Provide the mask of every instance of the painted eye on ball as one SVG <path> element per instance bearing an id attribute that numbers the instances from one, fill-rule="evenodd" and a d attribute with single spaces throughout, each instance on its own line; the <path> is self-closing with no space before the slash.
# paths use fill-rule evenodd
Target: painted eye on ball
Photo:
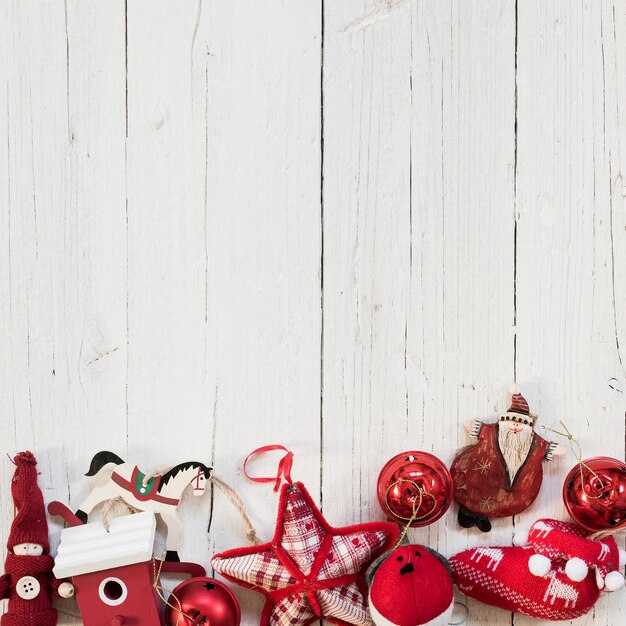
<path id="1" fill-rule="evenodd" d="M 402 560 L 403 562 L 403 558 L 402 556 L 398 556 L 397 559 L 397 561 L 401 562 Z"/>

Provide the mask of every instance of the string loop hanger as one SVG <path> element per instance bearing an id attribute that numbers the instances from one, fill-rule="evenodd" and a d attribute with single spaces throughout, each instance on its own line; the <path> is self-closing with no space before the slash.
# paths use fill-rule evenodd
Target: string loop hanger
<path id="1" fill-rule="evenodd" d="M 404 527 L 400 536 L 394 547 L 400 546 L 407 534 L 411 526 L 414 522 L 427 517 L 433 513 L 437 505 L 437 499 L 430 493 L 426 491 L 419 485 L 413 481 L 404 478 L 400 478 L 389 485 L 385 495 L 385 503 L 389 514 L 393 517 L 398 517 L 407 523 Z M 410 517 L 402 516 L 394 513 L 389 503 L 389 492 L 398 485 L 403 483 L 408 483 L 416 490 L 417 494 L 412 503 L 412 513 Z M 425 496 L 432 499 L 432 506 L 426 513 L 418 514 L 423 502 Z"/>
<path id="2" fill-rule="evenodd" d="M 596 478 L 599 483 L 601 489 L 605 487 L 605 485 L 597 473 L 583 461 L 582 448 L 580 444 L 567 427 L 563 420 L 559 421 L 565 432 L 562 432 L 544 425 L 543 424 L 542 429 L 547 430 L 553 433 L 566 438 L 569 442 L 570 448 L 578 464 L 580 473 L 581 485 L 584 484 L 584 471 L 585 469 Z M 602 497 L 601 492 L 597 497 L 587 493 L 587 497 L 591 499 L 598 499 Z"/>

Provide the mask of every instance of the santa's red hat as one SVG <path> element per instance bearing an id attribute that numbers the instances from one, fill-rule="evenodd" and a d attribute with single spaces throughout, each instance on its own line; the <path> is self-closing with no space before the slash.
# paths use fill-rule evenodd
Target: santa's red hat
<path id="1" fill-rule="evenodd" d="M 31 543 L 43 546 L 44 554 L 49 553 L 48 529 L 42 492 L 37 485 L 37 478 L 36 459 L 32 452 L 27 451 L 18 453 L 14 458 L 16 468 L 11 485 L 11 489 L 16 513 L 7 542 L 7 549 L 12 550 L 14 546 L 23 543 Z"/>
<path id="2" fill-rule="evenodd" d="M 567 577 L 576 582 L 586 578 L 590 570 L 595 572 L 595 578 L 598 588 L 610 591 L 616 591 L 624 586 L 624 579 L 619 570 L 624 564 L 625 553 L 619 549 L 613 537 L 609 536 L 602 539 L 594 539 L 591 532 L 576 524 L 548 519 L 541 519 L 534 523 L 528 532 L 521 531 L 515 540 L 518 544 L 527 536 L 527 542 L 533 547 L 535 554 L 529 562 L 529 569 L 533 574 L 543 576 L 549 569 L 549 563 L 557 559 L 563 561 Z"/>
<path id="3" fill-rule="evenodd" d="M 537 416 L 530 413 L 529 406 L 526 400 L 522 395 L 520 386 L 514 383 L 509 389 L 511 396 L 511 403 L 508 410 L 500 419 L 500 421 L 513 421 L 529 425 L 533 425 Z"/>
<path id="4" fill-rule="evenodd" d="M 529 547 L 494 546 L 473 548 L 462 552 L 450 558 L 455 584 L 461 592 L 473 599 L 505 610 L 544 620 L 553 621 L 571 620 L 586 614 L 593 608 L 601 593 L 593 577 L 589 576 L 580 582 L 574 582 L 566 576 L 563 565 L 557 561 L 551 564 L 544 577 L 533 574 L 529 566 L 529 560 L 538 555 Z"/>

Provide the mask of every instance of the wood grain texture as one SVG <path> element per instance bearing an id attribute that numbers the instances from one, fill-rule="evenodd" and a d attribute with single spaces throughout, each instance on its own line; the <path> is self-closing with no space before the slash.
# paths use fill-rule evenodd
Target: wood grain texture
<path id="1" fill-rule="evenodd" d="M 428 450 L 450 463 L 456 448 L 466 444 L 461 424 L 468 418 L 493 415 L 506 400 L 504 392 L 513 377 L 514 263 L 513 247 L 515 22 L 513 7 L 502 3 L 452 3 L 445 8 L 432 2 L 401 6 L 374 26 L 346 35 L 343 26 L 357 22 L 363 3 L 332 4 L 327 12 L 325 46 L 325 128 L 324 435 L 324 507 L 335 517 L 345 518 L 355 511 L 365 520 L 380 515 L 375 493 L 378 472 L 388 458 L 404 450 Z M 448 556 L 480 540 L 475 531 L 460 531 L 452 512 L 440 524 L 410 533 L 415 541 L 426 542 Z M 489 540 L 511 542 L 511 520 L 500 520 L 492 532 Z M 471 601 L 472 623 L 487 623 L 494 611 Z"/>
<path id="2" fill-rule="evenodd" d="M 624 261 L 623 252 L 626 218 L 623 177 L 624 158 L 620 153 L 626 132 L 618 112 L 626 106 L 622 75 L 626 52 L 624 46 L 626 6 L 625 2 L 584 4 L 525 2 L 518 18 L 518 112 L 516 198 L 517 287 L 516 292 L 517 330 L 516 377 L 528 392 L 528 400 L 548 425 L 562 419 L 581 442 L 585 457 L 605 455 L 623 459 L 625 434 L 624 367 Z M 537 511 L 553 516 L 562 515 L 561 487 L 563 471 L 575 461 L 569 456 L 548 466 L 544 486 L 534 507 L 520 515 L 516 523 L 529 525 Z M 587 623 L 614 625 L 626 618 L 626 601 L 615 593 L 601 599 Z M 516 624 L 531 624 L 533 620 L 516 617 Z"/>
<path id="3" fill-rule="evenodd" d="M 147 469 L 195 458 L 214 465 L 216 473 L 240 491 L 262 539 L 273 532 L 276 498 L 269 487 L 252 484 L 242 476 L 242 458 L 259 444 L 284 443 L 296 452 L 295 477 L 304 481 L 333 525 L 383 518 L 374 494 L 378 472 L 386 459 L 403 450 L 426 449 L 449 463 L 466 440 L 461 425 L 466 418 L 493 417 L 507 404 L 507 386 L 516 378 L 543 425 L 556 426 L 561 418 L 579 436 L 585 455 L 625 456 L 626 364 L 626 185 L 623 174 L 626 139 L 626 1 L 570 2 L 566 0 L 292 0 L 172 0 L 16 2 L 0 1 L 0 433 L 9 453 L 32 448 L 39 458 L 44 496 L 78 505 L 90 487 L 83 475 L 94 452 L 106 447 Z M 211 553 L 244 544 L 244 528 L 231 505 L 219 492 L 201 499 L 185 498 L 180 510 L 186 528 L 182 556 L 209 566 Z M 538 501 L 525 514 L 496 522 L 487 542 L 508 544 L 515 529 L 542 515 L 564 516 L 560 495 L 563 476 L 575 462 L 571 454 L 545 467 L 546 477 Z M 454 508 L 438 523 L 410 534 L 449 555 L 488 539 L 457 527 Z M 626 618 L 624 597 L 613 593 L 577 624 L 615 626 Z M 470 601 L 468 625 L 528 624 L 532 621 Z M 245 625 L 257 623 L 261 600 L 254 592 L 239 590 Z M 0 545 L 4 546 L 13 516 L 9 490 L 0 490 Z M 72 600 L 61 604 L 60 625 L 81 624 Z M 13 465 L 0 462 L 0 485 L 9 485 Z M 271 473 L 273 458 L 255 462 L 252 472 Z M 61 527 L 52 523 L 53 545 Z"/>

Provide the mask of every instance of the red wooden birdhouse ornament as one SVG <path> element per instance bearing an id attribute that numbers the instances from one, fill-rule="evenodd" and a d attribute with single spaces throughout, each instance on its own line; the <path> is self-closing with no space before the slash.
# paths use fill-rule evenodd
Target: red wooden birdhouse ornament
<path id="1" fill-rule="evenodd" d="M 113 519 L 108 530 L 99 522 L 85 524 L 64 505 L 58 502 L 49 504 L 49 513 L 60 516 L 71 525 L 63 530 L 53 572 L 57 578 L 71 577 L 84 626 L 155 626 L 162 623 L 162 604 L 155 590 L 155 581 L 159 573 L 173 572 L 184 573 L 194 576 L 205 576 L 204 568 L 195 563 L 161 562 L 153 559 L 153 548 L 156 526 L 154 512 L 143 512 Z"/>

